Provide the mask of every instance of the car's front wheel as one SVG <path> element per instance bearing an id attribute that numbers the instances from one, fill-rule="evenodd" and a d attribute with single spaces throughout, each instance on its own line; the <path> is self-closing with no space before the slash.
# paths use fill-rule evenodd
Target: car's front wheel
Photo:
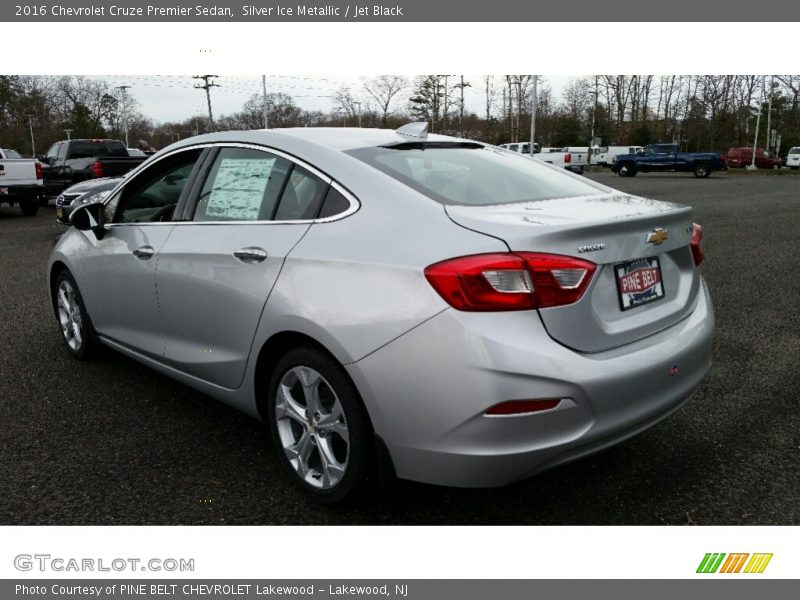
<path id="1" fill-rule="evenodd" d="M 620 166 L 617 174 L 621 177 L 632 177 L 636 175 L 636 169 L 631 165 L 627 163 L 620 165 Z"/>
<path id="2" fill-rule="evenodd" d="M 76 283 L 69 271 L 63 270 L 57 277 L 53 292 L 53 302 L 62 336 L 70 353 L 80 359 L 88 359 L 94 357 L 98 352 L 100 345 Z"/>
<path id="3" fill-rule="evenodd" d="M 331 505 L 353 501 L 363 494 L 371 481 L 371 459 L 372 439 L 371 426 L 356 389 L 343 369 L 334 359 L 314 348 L 300 347 L 290 351 L 280 360 L 273 373 L 269 388 L 268 420 L 274 442 L 282 463 L 295 485 L 318 502 Z"/>

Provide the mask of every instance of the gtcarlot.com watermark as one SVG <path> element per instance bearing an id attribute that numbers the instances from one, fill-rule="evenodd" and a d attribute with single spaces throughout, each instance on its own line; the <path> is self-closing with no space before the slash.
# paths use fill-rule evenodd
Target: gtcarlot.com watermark
<path id="1" fill-rule="evenodd" d="M 195 560 L 183 558 L 150 558 L 146 559 L 133 557 L 121 558 L 92 558 L 54 557 L 49 554 L 20 554 L 14 557 L 14 568 L 19 571 L 60 572 L 140 572 L 144 571 L 157 572 L 193 572 L 195 568 Z"/>

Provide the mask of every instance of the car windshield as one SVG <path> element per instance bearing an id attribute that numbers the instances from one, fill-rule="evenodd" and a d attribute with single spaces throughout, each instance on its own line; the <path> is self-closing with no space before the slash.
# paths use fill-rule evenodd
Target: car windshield
<path id="1" fill-rule="evenodd" d="M 349 151 L 348 153 L 436 201 L 446 205 L 485 206 L 598 194 L 598 188 L 528 157 L 476 144 L 426 144 L 413 143 L 389 147 L 372 147 Z"/>
<path id="2" fill-rule="evenodd" d="M 794 147 L 790 149 L 789 154 L 800 154 L 800 147 Z"/>

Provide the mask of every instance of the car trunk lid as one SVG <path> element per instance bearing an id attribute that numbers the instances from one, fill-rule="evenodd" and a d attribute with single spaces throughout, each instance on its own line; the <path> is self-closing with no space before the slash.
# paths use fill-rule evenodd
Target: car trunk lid
<path id="1" fill-rule="evenodd" d="M 692 211 L 689 207 L 613 192 L 592 195 L 494 206 L 475 207 L 447 205 L 446 212 L 454 222 L 464 227 L 502 239 L 513 252 L 542 252 L 576 257 L 596 263 L 598 267 L 589 288 L 579 301 L 570 305 L 540 309 L 539 315 L 550 336 L 561 344 L 582 352 L 598 352 L 633 342 L 658 332 L 688 316 L 697 301 L 700 283 L 690 248 L 692 233 Z M 643 275 L 645 288 L 628 286 L 632 278 Z"/>

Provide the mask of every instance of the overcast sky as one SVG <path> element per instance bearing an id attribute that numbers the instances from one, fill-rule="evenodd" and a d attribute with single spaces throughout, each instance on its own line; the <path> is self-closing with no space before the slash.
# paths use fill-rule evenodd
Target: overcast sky
<path id="1" fill-rule="evenodd" d="M 190 116 L 207 113 L 205 92 L 194 87 L 201 82 L 188 75 L 108 75 L 96 77 L 108 82 L 110 86 L 129 85 L 128 93 L 136 99 L 143 114 L 159 122 L 182 120 Z M 297 105 L 306 110 L 330 111 L 333 107 L 332 95 L 342 86 L 349 87 L 354 96 L 368 98 L 362 88 L 363 81 L 369 77 L 327 75 L 323 76 L 303 76 L 267 75 L 267 92 L 283 92 L 293 97 Z M 261 76 L 232 76 L 220 75 L 215 81 L 220 87 L 211 88 L 212 108 L 215 116 L 237 112 L 252 94 L 262 92 Z M 465 88 L 465 103 L 468 109 L 479 113 L 483 112 L 483 75 L 465 75 L 465 81 L 471 83 L 473 87 Z M 544 78 L 553 91 L 557 99 L 571 77 L 549 75 Z M 500 76 L 496 76 L 496 84 L 499 88 L 502 84 Z"/>

